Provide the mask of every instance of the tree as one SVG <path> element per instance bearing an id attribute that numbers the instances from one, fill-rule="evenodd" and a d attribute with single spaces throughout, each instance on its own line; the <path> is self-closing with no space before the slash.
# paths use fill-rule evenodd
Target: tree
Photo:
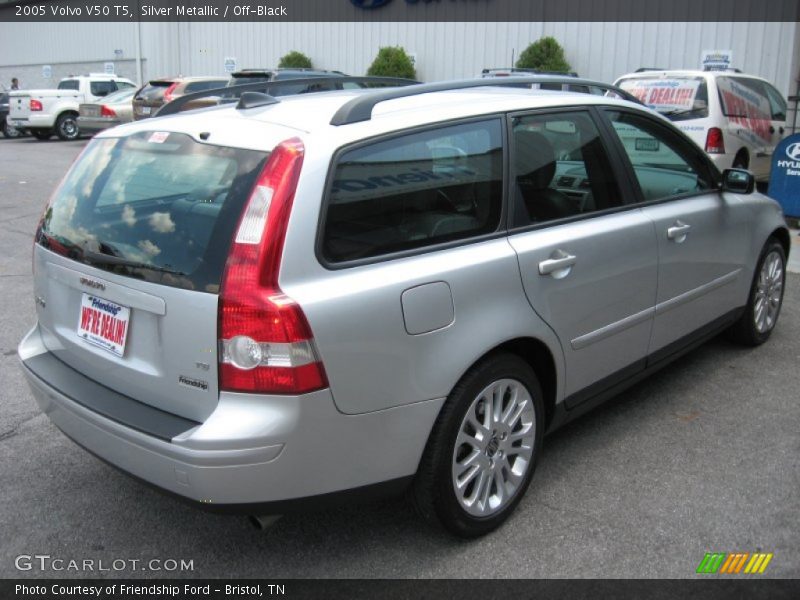
<path id="1" fill-rule="evenodd" d="M 279 68 L 313 68 L 311 60 L 304 54 L 298 51 L 291 51 L 282 57 L 278 65 Z"/>
<path id="2" fill-rule="evenodd" d="M 381 47 L 376 57 L 367 72 L 367 76 L 374 76 L 395 77 L 413 79 L 417 78 L 414 66 L 409 56 L 402 47 Z"/>
<path id="3" fill-rule="evenodd" d="M 571 67 L 565 57 L 563 49 L 555 38 L 547 36 L 542 38 L 528 46 L 521 54 L 515 66 L 518 68 L 526 68 L 535 69 L 543 71 L 564 72 L 571 72 Z"/>

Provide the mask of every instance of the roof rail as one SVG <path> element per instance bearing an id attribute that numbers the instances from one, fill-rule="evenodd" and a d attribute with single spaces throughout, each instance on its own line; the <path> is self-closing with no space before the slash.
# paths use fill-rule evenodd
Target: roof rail
<path id="1" fill-rule="evenodd" d="M 303 93 L 313 93 L 319 91 L 330 91 L 337 88 L 335 84 L 354 83 L 366 88 L 398 86 L 419 85 L 415 80 L 387 77 L 348 77 L 336 76 L 334 77 L 321 77 L 289 79 L 274 81 L 249 83 L 210 89 L 184 95 L 162 106 L 154 116 L 165 116 L 177 113 L 187 104 L 198 99 L 215 96 L 228 96 L 222 101 L 229 102 L 234 102 L 247 92 L 260 92 L 264 96 L 271 97 L 271 92 L 278 91 L 282 88 L 299 85 L 317 85 L 334 84 L 330 89 L 309 91 Z M 259 105 L 273 104 L 280 101 L 272 97 L 275 102 L 266 102 L 265 98 L 261 97 L 257 105 L 252 97 L 244 103 L 240 102 L 237 108 L 252 108 Z"/>
<path id="2" fill-rule="evenodd" d="M 586 87 L 589 92 L 593 88 L 606 92 L 612 92 L 626 100 L 642 104 L 639 100 L 629 93 L 615 86 L 601 82 L 569 76 L 554 76 L 544 75 L 536 78 L 530 76 L 522 77 L 483 78 L 429 83 L 378 91 L 356 97 L 345 104 L 337 111 L 330 122 L 331 125 L 338 126 L 371 120 L 373 108 L 378 104 L 386 101 L 429 93 L 482 87 L 529 86 L 536 84 L 558 84 L 573 87 Z"/>
<path id="3" fill-rule="evenodd" d="M 654 71 L 665 71 L 669 69 L 658 67 L 640 67 L 636 69 L 635 73 L 647 72 Z"/>

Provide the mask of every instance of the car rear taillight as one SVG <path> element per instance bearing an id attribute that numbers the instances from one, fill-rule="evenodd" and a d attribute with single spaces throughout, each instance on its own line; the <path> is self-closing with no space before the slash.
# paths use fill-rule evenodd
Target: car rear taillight
<path id="1" fill-rule="evenodd" d="M 705 148 L 706 153 L 713 154 L 725 154 L 724 140 L 722 130 L 719 128 L 711 128 L 708 130 Z"/>
<path id="2" fill-rule="evenodd" d="M 168 87 L 165 91 L 163 96 L 165 103 L 171 102 L 174 98 L 173 94 L 175 89 L 178 85 L 178 82 L 175 82 Z"/>
<path id="3" fill-rule="evenodd" d="M 43 110 L 43 106 L 41 101 L 34 99 L 30 99 L 29 105 L 30 111 L 41 111 Z"/>
<path id="4" fill-rule="evenodd" d="M 116 113 L 113 109 L 106 105 L 102 105 L 100 113 L 102 117 L 117 117 Z"/>
<path id="5" fill-rule="evenodd" d="M 301 394 L 327 387 L 327 379 L 316 349 L 309 324 L 299 305 L 281 291 L 278 285 L 279 270 L 286 231 L 304 155 L 304 146 L 299 139 L 293 138 L 278 145 L 271 154 L 258 179 L 243 213 L 228 257 L 219 298 L 220 389 L 229 391 L 284 394 Z"/>

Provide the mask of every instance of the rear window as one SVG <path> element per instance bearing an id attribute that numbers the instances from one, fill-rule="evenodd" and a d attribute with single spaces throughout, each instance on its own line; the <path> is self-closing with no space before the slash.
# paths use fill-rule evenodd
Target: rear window
<path id="1" fill-rule="evenodd" d="M 404 135 L 370 144 L 344 153 L 336 165 L 326 211 L 322 248 L 323 258 L 333 263 L 369 258 L 487 234 L 497 230 L 501 213 L 503 182 L 502 128 L 499 119 L 450 126 Z"/>
<path id="2" fill-rule="evenodd" d="M 145 85 L 136 95 L 134 99 L 150 101 L 162 99 L 167 89 L 171 86 L 173 82 L 167 81 L 152 81 Z"/>
<path id="3" fill-rule="evenodd" d="M 624 79 L 618 82 L 617 86 L 636 97 L 645 105 L 659 112 L 673 121 L 704 118 L 708 117 L 708 93 L 705 78 L 700 76 L 694 77 L 670 77 L 664 78 L 652 77 L 635 77 Z"/>
<path id="4" fill-rule="evenodd" d="M 177 287 L 213 293 L 217 293 L 231 238 L 242 208 L 267 153 L 201 144 L 182 134 L 161 132 L 143 132 L 124 138 L 94 140 L 67 175 L 46 212 L 36 240 L 43 246 L 78 261 L 119 274 Z"/>
<path id="5" fill-rule="evenodd" d="M 106 96 L 111 93 L 116 91 L 117 89 L 116 83 L 112 81 L 95 81 L 90 83 L 90 93 L 95 96 Z"/>
<path id="6" fill-rule="evenodd" d="M 62 90 L 79 90 L 79 80 L 73 79 L 63 80 L 63 81 L 59 82 L 57 89 Z"/>

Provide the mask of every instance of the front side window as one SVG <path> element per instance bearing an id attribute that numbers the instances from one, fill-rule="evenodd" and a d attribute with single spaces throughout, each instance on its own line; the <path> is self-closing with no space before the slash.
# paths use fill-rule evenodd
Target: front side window
<path id="1" fill-rule="evenodd" d="M 503 171 L 501 119 L 492 119 L 475 123 L 461 124 L 408 134 L 377 142 L 345 152 L 337 162 L 327 204 L 322 242 L 322 256 L 329 262 L 340 262 L 379 256 L 491 233 L 497 230 L 501 216 Z"/>
<path id="2" fill-rule="evenodd" d="M 629 159 L 641 189 L 645 201 L 657 200 L 715 189 L 719 176 L 701 156 L 701 151 L 675 132 L 649 118 L 627 112 L 609 110 L 607 113 Z"/>
<path id="3" fill-rule="evenodd" d="M 518 227 L 571 217 L 615 207 L 621 205 L 621 196 L 597 128 L 588 113 L 582 112 L 561 112 L 549 115 L 535 115 L 513 118 L 513 165 L 514 199 L 513 224 Z"/>
<path id="4" fill-rule="evenodd" d="M 764 83 L 764 87 L 770 102 L 772 115 L 772 119 L 776 121 L 785 121 L 787 117 L 787 106 L 786 101 L 777 89 L 775 89 L 772 85 Z"/>

